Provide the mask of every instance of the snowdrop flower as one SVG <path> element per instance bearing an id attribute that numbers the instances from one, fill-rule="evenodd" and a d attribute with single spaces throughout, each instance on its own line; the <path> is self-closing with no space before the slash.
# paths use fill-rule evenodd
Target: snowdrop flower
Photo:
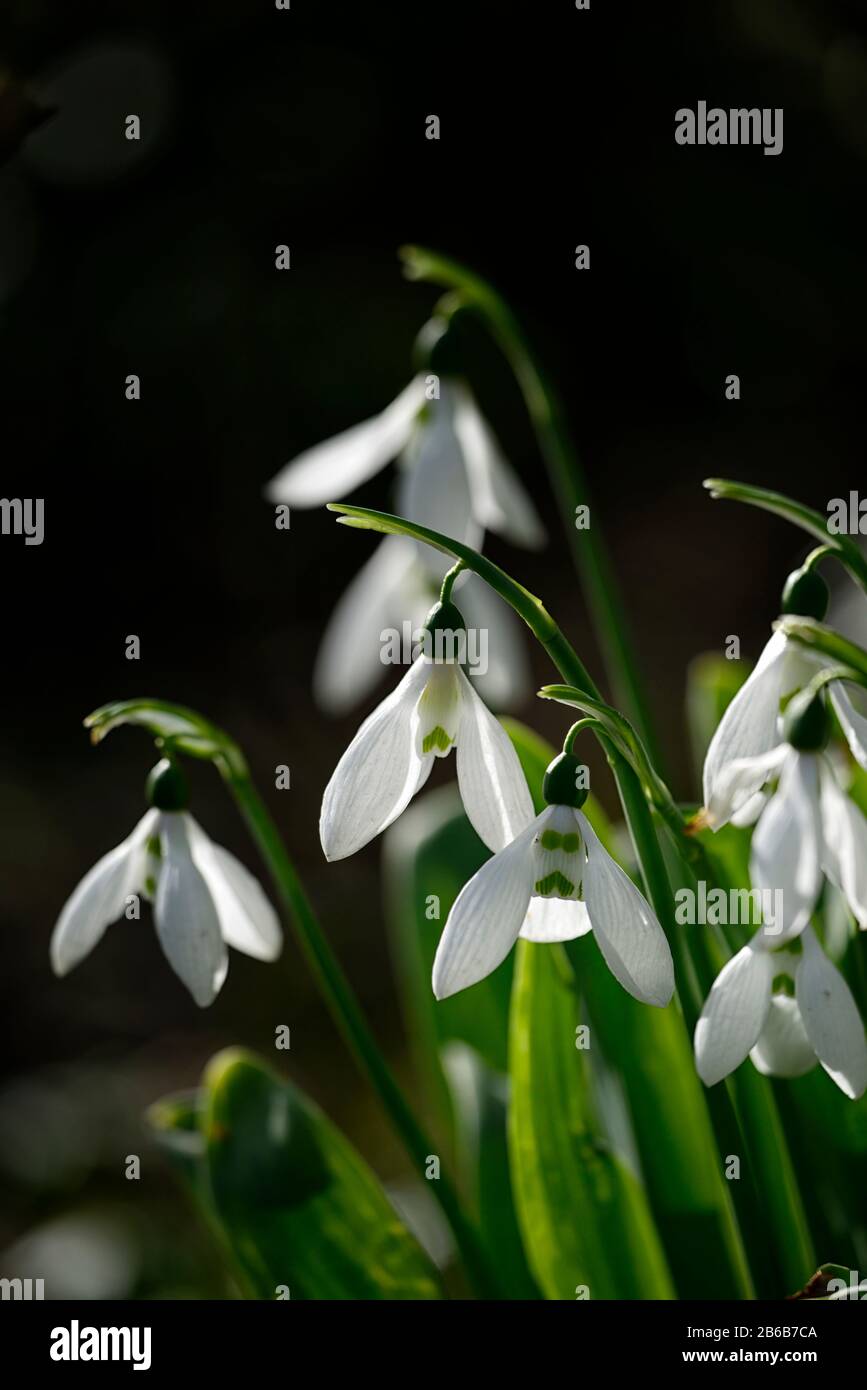
<path id="1" fill-rule="evenodd" d="M 754 670 L 728 706 L 708 748 L 703 771 L 703 793 L 708 823 L 716 830 L 730 820 L 737 824 L 752 824 L 762 805 L 760 790 L 764 781 L 762 757 L 778 747 L 780 707 L 792 694 L 806 685 L 827 662 L 790 640 L 781 632 L 775 632 L 765 647 Z M 827 606 L 828 590 L 821 578 L 811 571 L 800 570 L 790 575 L 783 593 L 782 612 L 821 619 Z M 867 769 L 867 719 L 855 709 L 841 682 L 832 682 L 828 692 L 853 756 Z M 742 765 L 734 785 L 729 778 L 727 769 L 736 762 Z"/>
<path id="2" fill-rule="evenodd" d="M 502 962 L 520 936 L 531 941 L 548 943 L 574 939 L 592 930 L 607 964 L 623 988 L 640 1001 L 662 1007 L 670 1001 L 674 990 L 673 964 L 666 936 L 646 900 L 604 849 L 581 808 L 588 792 L 577 787 L 579 762 L 570 752 L 563 752 L 550 764 L 544 782 L 545 810 L 481 868 L 464 887 L 453 905 L 440 941 L 433 968 L 433 992 L 441 1000 L 482 980 Z"/>
<path id="3" fill-rule="evenodd" d="M 313 671 L 313 689 L 318 705 L 331 714 L 341 715 L 368 697 L 382 678 L 381 646 L 386 630 L 401 630 L 405 622 L 413 633 L 421 628 L 452 561 L 427 547 L 423 557 L 415 541 L 406 537 L 392 536 L 385 538 L 339 598 L 322 638 Z M 459 577 L 461 609 L 470 628 L 489 633 L 487 672 L 474 674 L 475 687 L 489 705 L 499 708 L 510 706 L 529 686 L 529 665 L 518 619 L 504 600 L 479 578 L 467 573 Z M 455 536 L 445 524 L 433 527 Z"/>
<path id="4" fill-rule="evenodd" d="M 350 856 L 389 826 L 403 811 L 428 778 L 436 758 L 446 757 L 455 747 L 459 786 L 467 815 L 482 840 L 492 849 L 503 848 L 532 817 L 532 801 L 519 761 L 508 735 L 484 704 L 457 662 L 440 655 L 449 643 L 436 639 L 459 636 L 464 626 L 462 615 L 450 601 L 437 603 L 428 616 L 426 643 L 396 688 L 363 723 L 338 764 L 324 793 L 320 821 L 320 838 L 326 857 L 332 861 Z"/>
<path id="5" fill-rule="evenodd" d="M 867 1049 L 863 1024 L 847 983 L 820 947 L 811 927 L 793 945 L 777 952 L 766 950 L 761 932 L 729 961 L 716 979 L 695 1029 L 696 1070 L 709 1087 L 731 1073 L 748 1055 L 761 1073 L 786 1078 L 802 1075 L 819 1063 L 847 1096 L 856 1100 L 867 1088 Z"/>
<path id="6" fill-rule="evenodd" d="M 752 885 L 763 893 L 763 901 L 774 901 L 776 889 L 782 894 L 782 912 L 761 929 L 779 945 L 802 932 L 815 908 L 825 875 L 840 889 L 860 926 L 867 929 L 867 819 L 841 788 L 832 760 L 824 752 L 830 732 L 829 716 L 821 695 L 813 696 L 809 690 L 801 692 L 790 701 L 783 719 L 784 741 L 764 754 L 730 763 L 717 781 L 716 803 L 725 819 L 741 800 L 743 787 L 761 788 L 772 779 L 778 778 L 776 790 L 763 804 L 752 840 L 750 870 Z"/>
<path id="7" fill-rule="evenodd" d="M 533 504 L 505 460 L 465 381 L 455 373 L 454 353 L 443 352 L 442 345 L 454 335 L 439 328 L 439 348 L 424 355 L 436 375 L 418 374 L 383 413 L 302 453 L 282 469 L 265 490 L 270 501 L 305 509 L 342 499 L 396 458 L 400 464 L 396 506 L 398 514 L 480 549 L 485 530 L 491 530 L 524 547 L 542 546 L 546 536 Z M 340 714 L 367 696 L 379 677 L 378 640 L 382 628 L 397 626 L 406 617 L 419 626 L 451 562 L 413 540 L 391 537 L 384 540 L 342 596 L 323 638 L 314 672 L 314 692 L 322 707 Z M 473 624 L 493 631 L 491 670 L 480 680 L 489 702 L 504 705 L 526 689 L 527 667 L 514 614 L 494 596 L 488 598 L 477 584 L 473 603 L 467 598 L 467 608 L 480 607 Z"/>
<path id="8" fill-rule="evenodd" d="M 259 959 L 273 961 L 280 953 L 282 942 L 279 921 L 258 882 L 234 856 L 212 842 L 187 811 L 187 786 L 177 766 L 165 759 L 154 768 L 148 780 L 149 809 L 126 840 L 102 858 L 79 883 L 62 910 L 52 936 L 50 952 L 52 966 L 58 977 L 67 974 L 97 945 L 109 924 L 121 917 L 131 895 L 140 895 L 152 902 L 157 936 L 169 963 L 200 1007 L 211 1004 L 224 983 L 228 967 L 228 945 Z"/>

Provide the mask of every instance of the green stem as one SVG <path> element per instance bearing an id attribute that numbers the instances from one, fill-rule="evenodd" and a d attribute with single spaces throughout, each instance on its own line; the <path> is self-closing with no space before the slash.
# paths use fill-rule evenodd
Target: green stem
<path id="1" fill-rule="evenodd" d="M 281 899 L 293 923 L 303 953 L 336 1022 L 359 1065 L 376 1090 L 416 1168 L 422 1173 L 436 1148 L 417 1121 L 369 1029 L 360 1006 L 318 922 L 281 837 L 259 793 L 248 774 L 233 771 L 225 778 L 271 875 Z M 449 1222 L 474 1287 L 481 1296 L 494 1299 L 501 1294 L 475 1230 L 466 1219 L 456 1193 L 447 1178 L 441 1175 L 432 1188 Z"/>
<path id="2" fill-rule="evenodd" d="M 463 561 L 459 560 L 456 564 L 448 570 L 443 579 L 440 594 L 440 602 L 444 604 L 450 601 L 453 588 L 457 578 L 465 567 Z"/>
<path id="3" fill-rule="evenodd" d="M 401 253 L 408 278 L 433 283 L 459 292 L 459 303 L 472 305 L 484 315 L 520 386 L 561 511 L 575 565 L 583 585 L 608 675 L 618 703 L 628 710 L 658 766 L 659 753 L 643 684 L 633 654 L 633 643 L 598 521 L 579 531 L 574 524 L 578 507 L 590 507 L 587 484 L 579 458 L 573 445 L 558 395 L 505 300 L 480 276 L 451 259 L 421 247 L 403 247 Z M 447 314 L 451 305 L 446 299 L 441 310 Z"/>
<path id="4" fill-rule="evenodd" d="M 569 729 L 563 741 L 563 752 L 571 754 L 574 750 L 574 743 L 579 733 L 588 728 L 598 729 L 600 726 L 598 721 L 590 716 L 576 721 Z"/>
<path id="5" fill-rule="evenodd" d="M 830 534 L 826 520 L 821 514 L 782 494 L 726 479 L 707 479 L 704 483 L 712 498 L 740 501 L 770 512 L 791 522 L 819 540 L 823 549 L 844 564 L 858 583 L 867 593 L 867 560 L 847 534 Z"/>

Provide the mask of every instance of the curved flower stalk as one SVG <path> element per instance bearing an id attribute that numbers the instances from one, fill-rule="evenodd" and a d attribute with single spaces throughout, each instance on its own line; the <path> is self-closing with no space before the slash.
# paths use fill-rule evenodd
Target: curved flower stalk
<path id="1" fill-rule="evenodd" d="M 185 808 L 188 800 L 185 781 L 177 765 L 165 759 L 155 767 L 146 784 L 151 807 L 127 839 L 97 862 L 76 888 L 61 912 L 49 947 L 54 973 L 63 977 L 97 945 L 109 924 L 121 916 L 131 895 L 151 900 L 158 939 L 169 963 L 200 1007 L 211 1005 L 225 980 L 228 969 L 228 945 L 265 962 L 278 958 L 283 944 L 278 917 L 256 879 L 232 854 L 213 843 Z"/>
<path id="2" fill-rule="evenodd" d="M 581 809 L 588 791 L 579 785 L 580 764 L 569 746 L 549 766 L 544 781 L 545 810 L 480 869 L 459 894 L 451 910 L 436 955 L 433 970 L 433 993 L 441 1000 L 482 980 L 500 964 L 519 938 L 546 943 L 569 941 L 592 930 L 607 964 L 623 988 L 640 1001 L 664 1008 L 675 993 L 672 957 L 664 932 L 648 903 L 605 850 Z"/>
<path id="3" fill-rule="evenodd" d="M 698 1073 L 709 1087 L 731 1073 L 749 1056 L 758 1070 L 767 1075 L 788 1078 L 803 1075 L 819 1063 L 846 1095 L 855 1100 L 867 1090 L 867 1046 L 863 1025 L 848 984 L 826 956 L 809 926 L 795 943 L 779 951 L 768 951 L 762 930 L 726 964 L 714 984 L 695 1031 L 695 1051 Z"/>
<path id="4" fill-rule="evenodd" d="M 546 537 L 534 505 L 506 461 L 465 380 L 456 372 L 452 327 L 440 319 L 431 325 L 438 340 L 422 349 L 430 374 L 419 373 L 381 414 L 306 451 L 286 465 L 265 490 L 270 501 L 301 508 L 320 506 L 331 499 L 344 497 L 396 458 L 399 464 L 397 509 L 480 547 L 487 529 L 523 547 L 539 548 Z M 322 706 L 339 714 L 365 698 L 381 674 L 379 655 L 381 629 L 422 619 L 447 568 L 428 549 L 409 541 L 385 541 L 342 596 L 324 635 L 314 670 L 314 691 Z M 507 608 L 487 605 L 485 628 L 492 627 L 493 668 L 481 678 L 493 703 L 506 702 L 525 688 L 527 671 L 514 625 Z"/>
<path id="5" fill-rule="evenodd" d="M 489 711 L 459 664 L 460 637 L 465 633 L 464 617 L 449 599 L 455 570 L 443 585 L 443 598 L 428 614 L 423 647 L 396 688 L 364 722 L 337 765 L 324 794 L 320 819 L 320 839 L 328 860 L 347 858 L 387 828 L 403 811 L 428 778 L 436 760 L 456 750 L 458 782 L 467 815 L 482 840 L 493 850 L 502 849 L 532 817 L 532 800 L 516 752 L 504 729 Z"/>

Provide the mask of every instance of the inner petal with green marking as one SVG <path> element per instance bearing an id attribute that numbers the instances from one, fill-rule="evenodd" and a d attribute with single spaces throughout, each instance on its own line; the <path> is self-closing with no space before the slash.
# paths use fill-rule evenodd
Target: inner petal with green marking
<path id="1" fill-rule="evenodd" d="M 430 674 L 417 706 L 418 719 L 417 748 L 422 755 L 446 756 L 454 745 L 457 737 L 460 711 L 460 695 L 455 666 L 431 662 Z"/>
<path id="2" fill-rule="evenodd" d="M 537 896 L 576 900 L 583 899 L 582 879 L 585 861 L 585 853 L 574 812 L 570 807 L 556 805 L 551 807 L 534 841 L 533 850 L 535 872 L 533 894 Z"/>

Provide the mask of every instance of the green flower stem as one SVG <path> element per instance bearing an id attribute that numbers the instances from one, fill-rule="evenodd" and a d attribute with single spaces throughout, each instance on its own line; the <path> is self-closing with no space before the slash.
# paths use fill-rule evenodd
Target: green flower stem
<path id="1" fill-rule="evenodd" d="M 563 741 L 562 748 L 564 753 L 573 753 L 575 741 L 580 732 L 587 728 L 596 729 L 601 728 L 599 721 L 591 717 L 587 717 L 579 720 L 572 724 L 567 733 Z"/>
<path id="2" fill-rule="evenodd" d="M 451 600 L 452 591 L 457 578 L 465 567 L 463 561 L 459 560 L 454 566 L 449 569 L 443 579 L 440 594 L 440 602 L 446 603 Z"/>
<path id="3" fill-rule="evenodd" d="M 779 493 L 725 479 L 707 479 L 704 483 L 712 498 L 741 501 L 782 517 L 818 539 L 826 553 L 834 555 L 850 572 L 867 593 L 867 560 L 848 535 L 829 533 L 826 519 L 819 513 Z"/>
<path id="4" fill-rule="evenodd" d="M 836 664 L 841 670 L 847 669 L 849 673 L 838 677 L 863 685 L 867 684 L 867 652 L 863 648 L 816 620 L 797 616 L 787 616 L 778 620 L 774 627 L 783 632 L 788 640 L 792 640 L 825 657 Z"/>
<path id="5" fill-rule="evenodd" d="M 273 880 L 282 903 L 295 930 L 297 941 L 336 1023 L 360 1067 L 370 1080 L 417 1170 L 423 1173 L 429 1157 L 437 1152 L 436 1145 L 419 1124 L 376 1043 L 350 985 L 325 936 L 278 831 L 254 783 L 241 750 L 226 733 L 193 711 L 159 701 L 135 700 L 102 707 L 85 721 L 96 743 L 111 729 L 127 722 L 146 728 L 169 754 L 179 751 L 214 764 L 231 792 Z M 474 1289 L 481 1297 L 495 1299 L 502 1295 L 474 1226 L 466 1218 L 457 1195 L 448 1179 L 442 1175 L 431 1187 L 452 1229 L 457 1246 Z"/>
<path id="6" fill-rule="evenodd" d="M 597 521 L 581 532 L 573 525 L 578 506 L 589 506 L 588 490 L 580 461 L 572 443 L 558 395 L 530 347 L 519 324 L 505 301 L 485 280 L 456 261 L 424 248 L 412 246 L 400 250 L 408 279 L 423 280 L 457 292 L 457 298 L 447 297 L 440 309 L 447 315 L 452 304 L 471 305 L 485 317 L 519 384 L 545 460 L 563 519 L 576 568 L 583 584 L 608 675 L 618 700 L 629 712 L 658 766 L 659 754 L 643 684 L 633 654 L 633 646 L 621 600 Z"/>

